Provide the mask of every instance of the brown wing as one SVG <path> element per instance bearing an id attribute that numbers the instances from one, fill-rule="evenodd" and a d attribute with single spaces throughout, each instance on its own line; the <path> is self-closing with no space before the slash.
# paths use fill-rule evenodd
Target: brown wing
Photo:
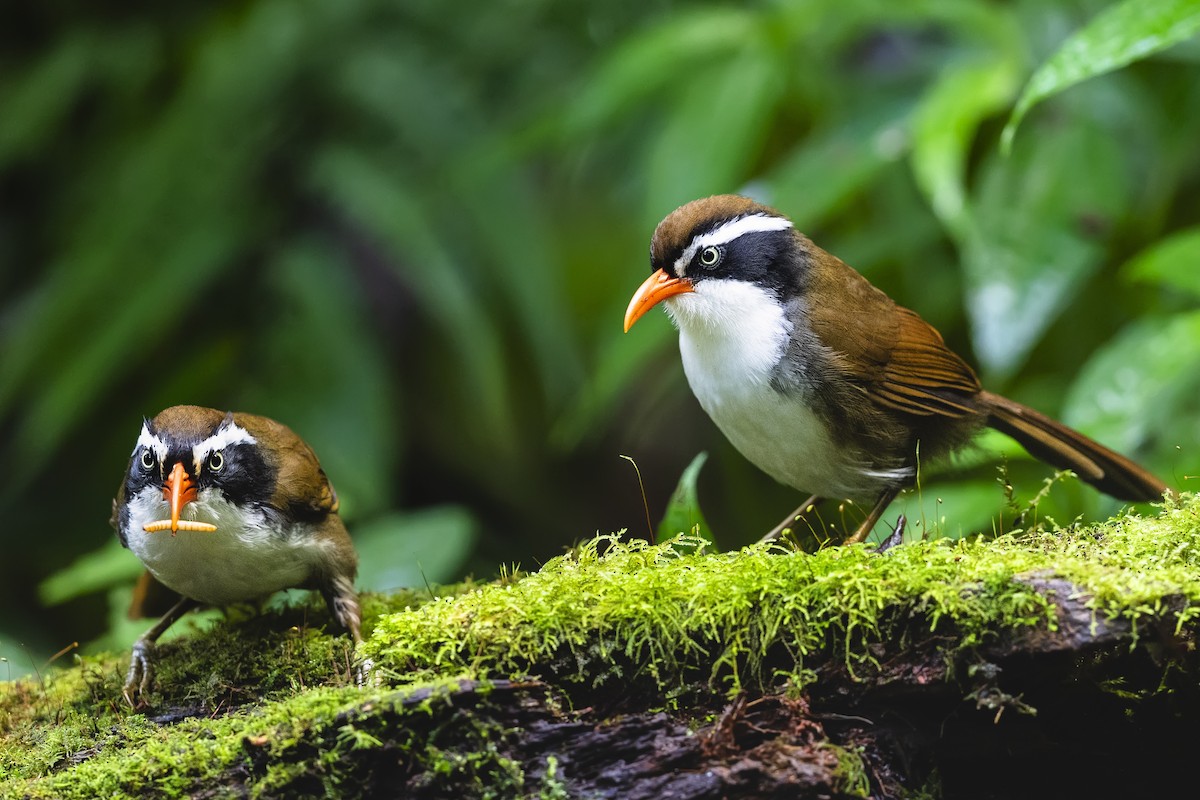
<path id="1" fill-rule="evenodd" d="M 886 406 L 917 415 L 939 415 L 951 417 L 966 417 L 977 413 L 972 401 L 981 389 L 977 376 L 959 356 L 946 347 L 939 332 L 913 312 L 896 305 L 898 323 L 895 343 L 880 379 L 869 390 L 876 400 Z"/>
<path id="2" fill-rule="evenodd" d="M 286 509 L 301 517 L 318 517 L 337 512 L 339 505 L 337 494 L 322 468 L 312 448 L 288 427 L 269 418 L 235 412 L 235 421 L 258 438 L 270 440 L 276 446 L 270 451 L 276 456 L 277 482 L 271 504 L 282 510 Z"/>
<path id="3" fill-rule="evenodd" d="M 810 297 L 838 297 L 844 300 L 837 304 L 813 305 L 808 312 L 818 338 L 831 349 L 842 370 L 876 404 L 919 416 L 938 415 L 955 418 L 978 415 L 973 401 L 981 387 L 974 371 L 956 354 L 947 348 L 940 334 L 913 311 L 899 306 L 853 269 L 802 237 L 811 259 L 821 265 L 813 270 Z"/>

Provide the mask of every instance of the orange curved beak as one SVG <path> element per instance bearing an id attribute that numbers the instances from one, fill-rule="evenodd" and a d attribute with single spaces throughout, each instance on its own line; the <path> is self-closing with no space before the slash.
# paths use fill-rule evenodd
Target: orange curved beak
<path id="1" fill-rule="evenodd" d="M 650 309 L 666 298 L 676 295 L 694 291 L 693 285 L 688 279 L 671 276 L 666 271 L 659 269 L 650 275 L 637 290 L 632 297 L 624 317 L 624 331 L 628 332 L 634 323 Z"/>
<path id="2" fill-rule="evenodd" d="M 184 506 L 197 498 L 197 487 L 185 470 L 182 462 L 176 462 L 163 486 L 163 498 L 169 502 L 171 516 L 169 520 L 161 520 L 144 525 L 144 530 L 151 532 L 170 529 L 173 536 L 180 530 L 185 530 L 211 532 L 217 530 L 216 526 L 209 523 L 187 520 L 180 520 L 180 515 Z"/>

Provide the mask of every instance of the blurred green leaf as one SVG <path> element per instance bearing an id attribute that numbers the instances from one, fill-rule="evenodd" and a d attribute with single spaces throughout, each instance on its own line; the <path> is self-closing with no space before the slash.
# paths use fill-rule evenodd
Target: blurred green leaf
<path id="1" fill-rule="evenodd" d="M 460 396 L 471 400 L 472 414 L 463 414 L 460 424 L 494 447 L 510 453 L 518 446 L 513 413 L 508 404 L 508 380 L 501 340 L 487 296 L 475 290 L 466 274 L 457 267 L 448 241 L 440 241 L 430 211 L 414 187 L 361 152 L 336 147 L 325 150 L 314 165 L 311 181 L 316 190 L 332 199 L 345 214 L 387 247 L 392 256 L 388 263 L 418 294 L 423 310 L 432 317 L 454 348 L 453 380 L 460 382 Z"/>
<path id="2" fill-rule="evenodd" d="M 648 152 L 646 199 L 647 213 L 659 216 L 689 200 L 734 188 L 757 157 L 768 128 L 767 121 L 780 99 L 782 88 L 781 67 L 764 44 L 751 42 L 747 49 L 731 59 L 709 65 L 684 86 L 677 102 L 669 110 L 666 124 Z"/>
<path id="3" fill-rule="evenodd" d="M 312 446 L 340 496 L 343 516 L 350 520 L 379 513 L 390 503 L 400 455 L 395 443 L 401 437 L 403 412 L 390 378 L 391 365 L 373 329 L 365 323 L 365 299 L 345 283 L 345 264 L 323 244 L 300 238 L 276 256 L 267 273 L 274 298 L 270 324 L 254 346 L 258 362 L 256 378 L 239 398 L 239 406 L 275 418 L 291 427 Z"/>
<path id="4" fill-rule="evenodd" d="M 1195 474 L 1200 463 L 1200 311 L 1165 318 L 1151 318 L 1133 324 L 1093 355 L 1071 388 L 1064 411 L 1064 421 L 1124 454 L 1135 456 L 1153 448 L 1158 464 L 1174 463 L 1176 475 Z M 1175 447 L 1181 448 L 1183 464 L 1174 459 Z"/>
<path id="5" fill-rule="evenodd" d="M 402 588 L 420 588 L 428 584 L 442 584 L 463 578 L 460 571 L 472 552 L 479 534 L 479 525 L 466 509 L 456 506 L 441 506 L 403 514 L 388 514 L 353 527 L 352 534 L 360 562 L 357 584 L 362 591 L 390 591 Z"/>
<path id="6" fill-rule="evenodd" d="M 1009 159 L 990 153 L 985 162 L 978 192 L 973 196 L 974 217 L 963 246 L 966 297 L 973 342 L 982 365 L 995 376 L 1006 377 L 1016 370 L 1076 291 L 1103 263 L 1106 231 L 1128 203 L 1129 187 L 1118 146 L 1109 133 L 1084 125 L 1053 127 L 1023 141 Z"/>
<path id="7" fill-rule="evenodd" d="M 264 215 L 243 183 L 262 159 L 275 118 L 254 112 L 270 100 L 281 79 L 296 68 L 296 49 L 303 43 L 293 20 L 280 21 L 281 6 L 266 2 L 240 18 L 236 26 L 203 31 L 188 70 L 170 104 L 126 139 L 113 140 L 74 189 L 70 210 L 90 209 L 77 223 L 64 224 L 63 239 L 41 291 L 26 310 L 26 323 L 0 343 L 0 415 L 9 411 L 19 396 L 28 401 L 13 448 L 23 468 L 16 485 L 40 468 L 105 389 L 150 355 L 145 345 L 148 330 L 168 342 L 206 287 L 233 265 L 232 256 L 254 227 L 267 227 Z"/>
<path id="8" fill-rule="evenodd" d="M 640 322 L 637 336 L 622 334 L 620 316 L 613 314 L 613 331 L 597 345 L 598 359 L 572 402 L 567 405 L 552 429 L 550 438 L 562 451 L 577 446 L 589 436 L 603 430 L 610 417 L 619 407 L 619 399 L 637 382 L 647 365 L 675 339 L 674 328 L 669 325 Z"/>
<path id="9" fill-rule="evenodd" d="M 697 66 L 719 60 L 741 49 L 758 24 L 755 13 L 743 8 L 713 6 L 708 8 L 687 10 L 649 28 L 635 32 L 604 58 L 600 67 L 589 79 L 562 117 L 561 128 L 567 140 L 574 140 L 612 123 L 616 118 L 626 115 L 640 102 L 664 86 L 668 86 Z"/>
<path id="10" fill-rule="evenodd" d="M 700 452 L 693 459 L 683 472 L 677 485 L 668 503 L 665 513 L 656 530 L 656 541 L 661 543 L 666 541 L 680 533 L 693 533 L 708 542 L 710 546 L 716 544 L 712 532 L 700 509 L 697 485 L 700 471 L 707 458 L 707 452 Z"/>
<path id="11" fill-rule="evenodd" d="M 144 570 L 143 564 L 113 535 L 105 545 L 76 559 L 69 565 L 55 572 L 39 584 L 38 591 L 40 600 L 47 606 L 58 605 L 73 599 L 118 586 L 131 584 Z"/>
<path id="12" fill-rule="evenodd" d="M 39 674 L 45 666 L 51 651 L 26 644 L 28 638 L 0 628 L 0 681 L 14 681 L 30 675 Z"/>
<path id="13" fill-rule="evenodd" d="M 837 124 L 820 128 L 797 145 L 787 157 L 763 179 L 771 202 L 810 230 L 831 214 L 837 213 L 876 178 L 881 170 L 904 156 L 911 144 L 906 121 L 911 110 L 906 106 L 899 107 L 870 105 Z"/>
<path id="14" fill-rule="evenodd" d="M 525 345 L 535 359 L 535 372 L 548 403 L 556 407 L 583 378 L 578 342 L 567 316 L 568 310 L 562 302 L 564 280 L 549 246 L 552 237 L 546 225 L 546 212 L 540 205 L 532 188 L 507 166 L 502 153 L 492 151 L 470 161 L 456 171 L 454 182 L 462 199 L 459 206 L 479 241 L 480 259 L 495 266 L 491 276 L 497 291 L 507 299 L 513 314 L 513 322 L 524 334 Z"/>
<path id="15" fill-rule="evenodd" d="M 5 109 L 0 122 L 0 165 L 36 147 L 40 139 L 49 136 L 53 126 L 60 123 L 89 74 L 89 66 L 94 54 L 94 42 L 90 33 L 76 32 L 44 55 L 24 73 L 9 73 L 0 78 L 0 108 Z"/>
<path id="16" fill-rule="evenodd" d="M 963 64 L 952 64 L 942 72 L 937 81 L 924 95 L 914 118 L 912 164 L 917 181 L 935 213 L 953 234 L 960 239 L 966 236 L 967 215 L 966 176 L 968 157 L 979 127 L 985 119 L 1008 105 L 1017 87 L 1018 64 L 1009 57 L 998 55 L 986 60 Z"/>
<path id="17" fill-rule="evenodd" d="M 1024 89 L 1003 132 L 1002 143 L 1006 151 L 1010 148 L 1017 128 L 1030 108 L 1040 101 L 1092 77 L 1114 70 L 1188 39 L 1200 30 L 1200 5 L 1194 0 L 1124 0 L 1102 11 L 1088 24 L 1065 41 L 1054 55 L 1035 72 Z"/>
<path id="18" fill-rule="evenodd" d="M 1132 258 L 1123 268 L 1123 274 L 1128 278 L 1177 289 L 1200 297 L 1200 227 L 1191 227 L 1158 241 Z"/>
<path id="19" fill-rule="evenodd" d="M 975 534 L 993 535 L 996 522 L 1006 510 L 1003 489 L 997 482 L 950 482 L 927 488 L 903 493 L 890 508 L 872 534 L 872 541 L 881 541 L 892 533 L 899 513 L 907 517 L 906 540 L 929 538 L 955 538 Z"/>

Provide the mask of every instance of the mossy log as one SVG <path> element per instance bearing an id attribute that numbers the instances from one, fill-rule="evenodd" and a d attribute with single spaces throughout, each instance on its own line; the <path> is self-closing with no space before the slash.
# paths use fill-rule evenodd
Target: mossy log
<path id="1" fill-rule="evenodd" d="M 1098 526 L 1016 533 L 996 538 L 907 543 L 883 554 L 858 546 L 804 554 L 763 547 L 706 555 L 685 538 L 662 547 L 601 536 L 529 575 L 446 589 L 435 596 L 365 597 L 370 636 L 356 654 L 345 639 L 324 634 L 320 606 L 306 605 L 218 624 L 162 645 L 157 687 L 146 710 L 129 711 L 120 700 L 123 657 L 96 654 L 35 680 L 0 685 L 0 794 L 6 797 L 285 797 L 324 796 L 618 798 L 1152 796 L 1192 782 L 1190 756 L 1200 707 L 1197 620 L 1200 615 L 1200 501 L 1188 496 L 1150 517 L 1123 516 Z M 353 685 L 353 660 L 370 659 L 375 684 Z"/>

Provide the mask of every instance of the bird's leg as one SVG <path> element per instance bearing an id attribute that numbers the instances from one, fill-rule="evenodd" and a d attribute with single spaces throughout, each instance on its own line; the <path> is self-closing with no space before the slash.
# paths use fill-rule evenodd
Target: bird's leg
<path id="1" fill-rule="evenodd" d="M 760 539 L 760 543 L 768 543 L 778 540 L 783 532 L 793 527 L 794 523 L 805 516 L 816 505 L 824 499 L 817 495 L 812 495 L 769 532 Z"/>
<path id="2" fill-rule="evenodd" d="M 350 633 L 355 644 L 361 643 L 362 639 L 360 631 L 361 625 L 361 614 L 357 596 L 354 590 L 352 579 L 342 574 L 332 576 L 323 586 L 321 590 L 328 606 L 338 625 Z"/>
<path id="3" fill-rule="evenodd" d="M 889 488 L 882 493 L 867 517 L 857 528 L 854 533 L 847 538 L 844 543 L 849 544 L 860 543 L 864 541 L 887 508 L 900 492 L 900 488 Z"/>
<path id="4" fill-rule="evenodd" d="M 131 661 L 123 691 L 123 695 L 127 703 L 132 707 L 136 707 L 135 698 L 148 692 L 153 678 L 153 655 L 157 639 L 176 621 L 199 603 L 192 599 L 184 597 L 167 611 L 155 625 L 136 640 L 131 650 Z"/>
<path id="5" fill-rule="evenodd" d="M 906 524 L 906 515 L 901 514 L 898 519 L 893 531 L 878 547 L 876 552 L 880 553 L 884 553 L 890 550 L 894 547 L 902 543 Z"/>
<path id="6" fill-rule="evenodd" d="M 354 590 L 352 579 L 344 574 L 338 574 L 329 579 L 323 586 L 321 590 L 328 606 L 337 623 L 349 632 L 356 646 L 362 642 L 361 629 L 361 612 L 357 596 Z M 354 670 L 355 681 L 360 686 L 365 685 L 374 665 L 371 659 L 364 659 Z"/>

